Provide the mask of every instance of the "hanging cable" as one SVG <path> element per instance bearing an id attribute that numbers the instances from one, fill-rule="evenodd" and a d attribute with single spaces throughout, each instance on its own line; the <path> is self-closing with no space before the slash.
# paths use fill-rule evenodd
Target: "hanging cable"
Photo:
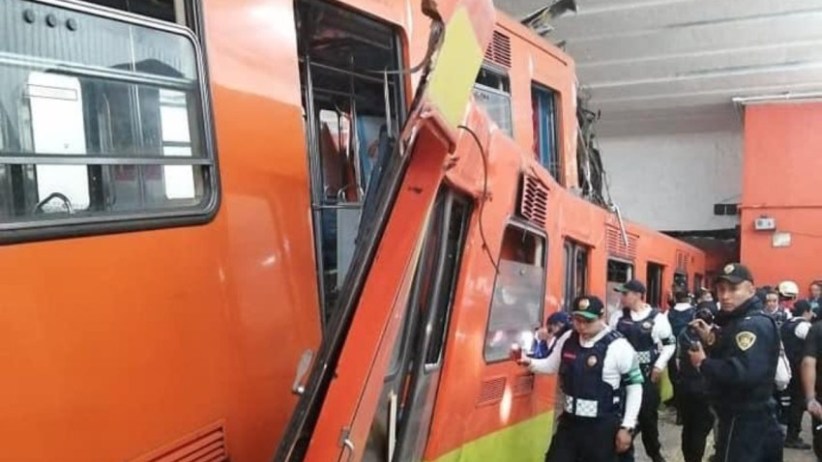
<path id="1" fill-rule="evenodd" d="M 479 208 L 479 213 L 478 220 L 480 236 L 482 241 L 482 245 L 491 263 L 494 267 L 497 275 L 500 271 L 498 262 L 496 261 L 491 253 L 485 234 L 483 224 L 483 218 L 484 204 L 488 197 L 488 162 L 486 152 L 477 134 L 471 129 L 464 125 L 458 125 L 458 128 L 466 131 L 471 135 L 480 151 L 483 167 L 483 190 Z"/>

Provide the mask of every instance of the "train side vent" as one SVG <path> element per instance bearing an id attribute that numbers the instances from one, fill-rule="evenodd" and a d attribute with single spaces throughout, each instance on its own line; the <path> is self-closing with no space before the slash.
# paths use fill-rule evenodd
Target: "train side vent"
<path id="1" fill-rule="evenodd" d="M 218 422 L 204 428 L 132 461 L 133 462 L 224 462 L 229 460 L 226 444 L 224 422 Z"/>
<path id="2" fill-rule="evenodd" d="M 530 394 L 534 388 L 534 374 L 527 374 L 525 375 L 520 375 L 515 378 L 515 382 L 513 388 L 513 393 L 515 396 L 526 395 Z"/>
<path id="3" fill-rule="evenodd" d="M 525 219 L 531 222 L 541 228 L 545 227 L 547 221 L 548 207 L 548 188 L 540 181 L 536 178 L 528 175 L 524 175 L 522 182 L 519 210 L 519 214 Z"/>
<path id="4" fill-rule="evenodd" d="M 503 396 L 506 384 L 506 377 L 502 376 L 483 381 L 481 385 L 477 406 L 481 406 L 493 404 L 499 402 Z"/>
<path id="5" fill-rule="evenodd" d="M 511 44 L 510 37 L 494 30 L 492 40 L 487 49 L 485 55 L 485 60 L 492 63 L 496 64 L 505 68 L 510 68 L 512 63 Z"/>
<path id="6" fill-rule="evenodd" d="M 633 260 L 636 258 L 637 250 L 637 240 L 636 236 L 628 234 L 628 245 L 626 246 L 621 232 L 618 228 L 610 226 L 606 226 L 606 236 L 608 253 L 611 255 L 629 260 Z"/>
<path id="7" fill-rule="evenodd" d="M 687 273 L 688 265 L 688 254 L 680 250 L 676 250 L 676 269 L 682 272 Z"/>

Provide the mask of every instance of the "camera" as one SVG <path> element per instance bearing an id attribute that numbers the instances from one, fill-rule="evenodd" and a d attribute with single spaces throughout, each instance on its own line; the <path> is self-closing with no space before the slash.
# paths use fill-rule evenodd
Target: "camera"
<path id="1" fill-rule="evenodd" d="M 710 309 L 699 309 L 695 314 L 695 318 L 703 321 L 709 325 L 713 324 L 714 320 L 714 316 Z"/>

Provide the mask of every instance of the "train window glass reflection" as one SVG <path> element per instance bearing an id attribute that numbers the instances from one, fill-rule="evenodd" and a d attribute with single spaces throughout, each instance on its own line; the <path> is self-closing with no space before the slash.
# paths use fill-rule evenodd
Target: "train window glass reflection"
<path id="1" fill-rule="evenodd" d="M 498 126 L 503 131 L 510 136 L 513 136 L 513 130 L 511 100 L 510 81 L 507 75 L 487 67 L 483 67 L 478 74 L 473 90 L 473 95 L 476 103 L 480 105 L 486 111 L 489 116 Z"/>
<path id="2" fill-rule="evenodd" d="M 587 247 L 574 241 L 568 240 L 564 243 L 565 257 L 565 282 L 563 298 L 563 308 L 570 311 L 570 303 L 576 297 L 587 293 L 588 267 L 588 256 L 589 252 Z"/>
<path id="3" fill-rule="evenodd" d="M 614 289 L 628 281 L 634 277 L 634 264 L 629 262 L 615 259 L 608 259 L 607 266 L 606 301 L 609 315 L 615 311 L 621 308 L 620 294 Z"/>
<path id="4" fill-rule="evenodd" d="M 511 223 L 505 230 L 499 261 L 499 273 L 496 278 L 490 310 L 484 353 L 486 361 L 491 362 L 507 358 L 510 347 L 514 344 L 519 344 L 524 348 L 530 347 L 534 329 L 541 324 L 544 306 L 546 243 L 545 237 Z"/>
<path id="5" fill-rule="evenodd" d="M 167 218 L 206 216 L 216 202 L 216 171 L 206 119 L 206 91 L 197 63 L 201 60 L 192 35 L 175 25 L 162 30 L 113 16 L 30 2 L 6 2 L 0 5 L 0 16 L 22 17 L 23 6 L 41 17 L 54 14 L 77 21 L 77 28 L 31 28 L 23 21 L 14 21 L 0 31 L 0 191 L 0 231 L 106 222 L 145 228 L 140 219 L 153 219 L 156 226 L 162 226 Z M 161 10 L 173 3 L 162 1 L 154 5 Z"/>

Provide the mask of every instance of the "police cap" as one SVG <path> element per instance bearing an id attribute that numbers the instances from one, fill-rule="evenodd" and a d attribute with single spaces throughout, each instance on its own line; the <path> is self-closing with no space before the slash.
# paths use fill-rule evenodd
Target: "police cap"
<path id="1" fill-rule="evenodd" d="M 602 316 L 604 309 L 604 304 L 597 296 L 582 296 L 576 298 L 573 302 L 573 309 L 572 314 L 589 320 L 597 319 Z"/>
<path id="2" fill-rule="evenodd" d="M 754 282 L 753 276 L 749 269 L 740 263 L 730 263 L 724 267 L 721 273 L 715 279 L 716 282 L 725 281 L 735 285 L 739 284 L 745 281 Z"/>
<path id="3" fill-rule="evenodd" d="M 621 285 L 616 287 L 614 290 L 621 293 L 634 292 L 634 293 L 645 294 L 646 290 L 645 286 L 640 280 L 633 279 Z"/>

